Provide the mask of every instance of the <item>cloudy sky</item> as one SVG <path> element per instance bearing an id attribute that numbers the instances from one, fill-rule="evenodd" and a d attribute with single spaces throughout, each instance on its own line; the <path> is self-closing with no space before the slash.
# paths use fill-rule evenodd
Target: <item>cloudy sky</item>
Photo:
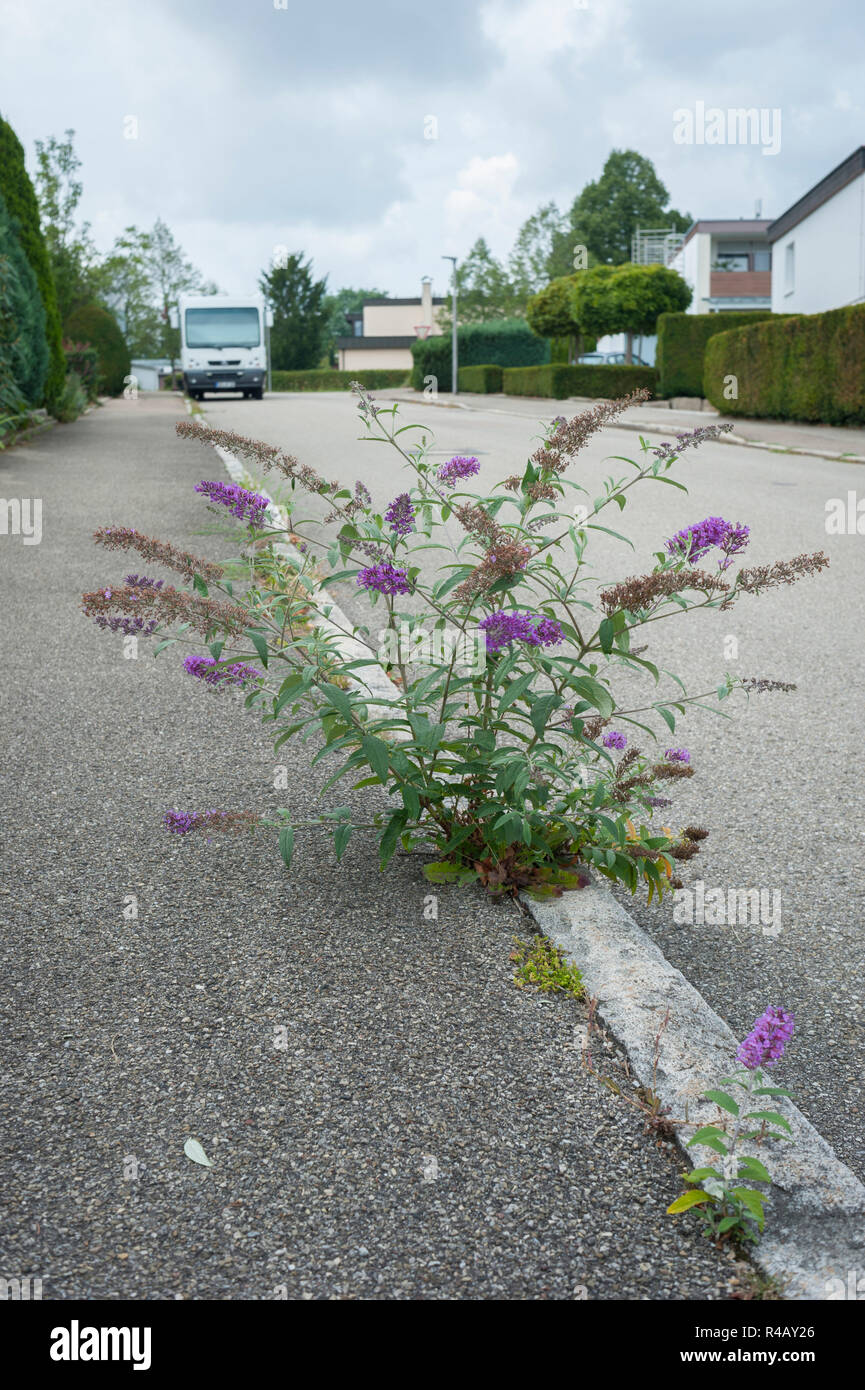
<path id="1" fill-rule="evenodd" d="M 861 0 L 727 0 L 724 5 L 678 0 L 288 0 L 0 0 L 4 60 L 0 107 L 33 158 L 33 140 L 75 128 L 85 190 L 81 208 L 103 250 L 124 226 L 165 219 L 196 264 L 226 292 L 244 292 L 279 246 L 306 251 L 332 287 L 374 284 L 400 296 L 416 294 L 421 275 L 431 274 L 440 293 L 447 277 L 443 254 L 463 255 L 479 234 L 505 256 L 522 221 L 550 198 L 566 208 L 585 182 L 598 176 L 611 148 L 633 148 L 652 159 L 676 207 L 697 217 L 751 217 L 760 198 L 764 216 L 776 216 L 865 140 L 865 12 Z M 780 151 L 765 155 L 759 145 L 678 144 L 673 138 L 675 111 L 697 111 L 698 102 L 709 108 L 752 107 L 781 112 Z"/>

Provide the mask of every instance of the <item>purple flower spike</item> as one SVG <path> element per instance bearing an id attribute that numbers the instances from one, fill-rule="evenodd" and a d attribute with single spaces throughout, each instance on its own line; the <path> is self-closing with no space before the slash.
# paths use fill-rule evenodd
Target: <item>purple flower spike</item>
<path id="1" fill-rule="evenodd" d="M 688 750 L 684 748 L 672 748 L 666 750 L 664 756 L 667 761 L 672 762 L 690 763 L 690 754 Z"/>
<path id="2" fill-rule="evenodd" d="M 243 688 L 248 682 L 262 678 L 262 672 L 241 662 L 228 666 L 219 666 L 215 658 L 191 655 L 184 659 L 184 668 L 189 674 L 211 686 L 233 685 Z"/>
<path id="3" fill-rule="evenodd" d="M 414 508 L 408 493 L 402 493 L 395 498 L 385 513 L 385 519 L 393 531 L 400 536 L 406 536 L 414 530 L 415 513 Z"/>
<path id="4" fill-rule="evenodd" d="M 388 563 L 384 563 L 367 567 L 361 570 L 357 577 L 357 584 L 366 589 L 389 595 L 409 593 L 411 589 L 411 584 L 405 571 Z"/>
<path id="5" fill-rule="evenodd" d="M 475 457 L 454 456 L 438 470 L 437 476 L 440 481 L 448 486 L 453 486 L 457 480 L 469 477 L 477 473 L 480 468 L 479 460 Z"/>
<path id="6" fill-rule="evenodd" d="M 622 732 L 616 731 L 611 731 L 602 736 L 602 745 L 608 748 L 623 749 L 627 746 L 627 738 Z"/>
<path id="7" fill-rule="evenodd" d="M 772 1067 L 781 1058 L 794 1030 L 794 1015 L 771 1005 L 756 1021 L 751 1031 L 737 1049 L 737 1058 L 747 1069 L 752 1070 L 763 1067 Z"/>
<path id="8" fill-rule="evenodd" d="M 487 652 L 496 652 L 517 639 L 534 646 L 554 645 L 562 641 L 564 635 L 559 622 L 546 618 L 540 618 L 534 614 L 518 611 L 500 610 L 481 620 L 478 626 L 485 631 Z"/>
<path id="9" fill-rule="evenodd" d="M 689 564 L 695 564 L 707 554 L 710 549 L 717 546 L 722 552 L 722 558 L 718 565 L 722 569 L 727 569 L 735 556 L 741 553 L 748 544 L 750 533 L 750 527 L 738 523 L 732 524 L 720 517 L 707 517 L 702 521 L 691 525 L 676 533 L 665 545 L 668 553 L 676 558 L 684 557 Z"/>
<path id="10" fill-rule="evenodd" d="M 163 824 L 171 833 L 179 835 L 187 834 L 195 828 L 197 818 L 195 814 L 176 810 L 168 810 L 163 817 Z"/>
<path id="11" fill-rule="evenodd" d="M 232 514 L 240 519 L 246 519 L 251 527 L 258 528 L 263 523 L 269 500 L 266 496 L 254 493 L 236 484 L 227 484 L 221 481 L 209 481 L 203 480 L 195 486 L 195 491 L 208 497 L 210 501 L 228 507 Z"/>

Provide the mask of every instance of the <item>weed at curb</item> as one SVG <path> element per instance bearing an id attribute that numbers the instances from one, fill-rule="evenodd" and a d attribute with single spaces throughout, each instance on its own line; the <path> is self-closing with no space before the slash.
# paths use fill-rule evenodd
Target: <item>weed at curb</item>
<path id="1" fill-rule="evenodd" d="M 559 949 L 545 936 L 539 933 L 530 944 L 514 937 L 514 947 L 510 954 L 510 960 L 518 967 L 514 977 L 514 983 L 518 989 L 528 988 L 541 993 L 564 993 L 577 1000 L 584 998 L 585 992 L 580 971 L 566 960 Z"/>

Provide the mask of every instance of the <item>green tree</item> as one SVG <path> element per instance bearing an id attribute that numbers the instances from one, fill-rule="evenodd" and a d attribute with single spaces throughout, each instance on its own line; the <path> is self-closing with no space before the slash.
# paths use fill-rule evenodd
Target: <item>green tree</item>
<path id="1" fill-rule="evenodd" d="M 458 303 L 458 318 L 460 323 L 481 322 L 524 316 L 525 298 L 513 284 L 507 271 L 492 253 L 485 239 L 481 236 L 475 242 L 462 262 L 457 267 Z M 449 295 L 447 303 L 439 309 L 437 320 L 445 330 L 449 330 L 451 321 L 451 300 Z"/>
<path id="2" fill-rule="evenodd" d="M 654 335 L 660 313 L 681 311 L 687 308 L 692 298 L 691 288 L 677 272 L 659 264 L 614 266 L 602 264 L 576 275 L 571 297 L 574 317 L 584 331 L 598 337 L 623 332 L 627 336 L 626 361 L 631 363 L 633 335 Z"/>
<path id="3" fill-rule="evenodd" d="M 542 290 L 555 276 L 557 272 L 550 270 L 554 247 L 566 231 L 568 223 L 567 218 L 560 210 L 554 201 L 541 206 L 521 227 L 509 257 L 509 267 L 511 280 L 517 292 L 525 298 Z M 573 267 L 569 264 L 559 271 L 558 275 L 567 275 Z"/>
<path id="4" fill-rule="evenodd" d="M 556 279 L 528 300 L 526 308 L 526 318 L 533 331 L 543 337 L 568 339 L 568 361 L 574 362 L 582 350 L 582 328 L 574 314 L 573 293 L 579 276 L 575 274 Z"/>
<path id="5" fill-rule="evenodd" d="M 113 247 L 94 273 L 94 298 L 112 311 L 121 327 L 132 357 L 154 358 L 162 356 L 165 343 L 164 320 L 154 301 L 155 293 L 148 259 L 149 233 L 130 225 L 115 240 Z"/>
<path id="6" fill-rule="evenodd" d="M 651 161 L 633 150 L 613 150 L 607 159 L 599 179 L 587 184 L 571 206 L 567 233 L 556 238 L 553 258 L 559 265 L 563 256 L 569 253 L 569 265 L 572 270 L 574 247 L 581 245 L 601 263 L 620 264 L 630 260 L 633 235 L 638 227 L 665 227 L 684 232 L 691 224 L 691 216 L 668 208 L 669 194 L 656 172 Z"/>
<path id="7" fill-rule="evenodd" d="M 77 306 L 91 301 L 94 293 L 93 273 L 98 257 L 90 236 L 89 224 L 77 227 L 76 214 L 83 187 L 77 176 L 81 163 L 74 149 L 74 130 L 68 129 L 62 142 L 51 135 L 47 141 L 36 140 L 37 167 L 35 185 L 43 233 L 53 272 L 61 324 Z"/>
<path id="8" fill-rule="evenodd" d="M 45 329 L 49 351 L 49 365 L 43 390 L 43 400 L 50 411 L 61 400 L 65 379 L 65 361 L 63 352 L 61 326 L 51 265 L 40 225 L 38 203 L 33 185 L 26 170 L 23 147 L 8 122 L 0 116 L 0 193 L 3 197 L 9 214 L 17 222 L 20 244 L 36 278 L 45 313 Z"/>
<path id="9" fill-rule="evenodd" d="M 17 224 L 10 217 L 4 201 L 0 195 L 0 373 L 5 381 L 4 398 L 19 392 L 28 404 L 36 404 L 41 400 L 49 362 L 49 352 L 45 329 L 45 312 L 35 274 L 27 259 L 19 240 Z"/>
<path id="10" fill-rule="evenodd" d="M 120 395 L 123 391 L 125 379 L 130 372 L 130 355 L 123 334 L 111 313 L 100 305 L 95 304 L 78 307 L 70 316 L 65 325 L 67 337 L 74 343 L 86 343 L 96 349 L 99 360 L 99 375 L 98 388 L 101 393 L 112 396 Z"/>
<path id="11" fill-rule="evenodd" d="M 331 365 L 336 365 L 336 339 L 350 334 L 350 328 L 345 316 L 349 312 L 361 311 L 364 300 L 379 297 L 386 297 L 387 291 L 378 289 L 356 289 L 347 287 L 330 294 L 326 294 L 322 302 L 327 315 L 326 338 L 326 349 Z"/>
<path id="12" fill-rule="evenodd" d="M 140 253 L 149 278 L 159 322 L 159 354 L 170 359 L 173 373 L 179 350 L 179 331 L 170 326 L 170 314 L 180 294 L 196 291 L 202 294 L 217 294 L 217 285 L 205 281 L 199 271 L 187 258 L 167 225 L 158 217 L 151 231 L 140 236 Z"/>
<path id="13" fill-rule="evenodd" d="M 311 261 L 304 262 L 302 252 L 285 257 L 285 264 L 273 265 L 261 275 L 259 285 L 273 311 L 273 327 L 270 334 L 271 363 L 274 370 L 308 370 L 318 367 L 326 341 L 330 316 L 326 304 L 326 279 L 314 281 Z"/>

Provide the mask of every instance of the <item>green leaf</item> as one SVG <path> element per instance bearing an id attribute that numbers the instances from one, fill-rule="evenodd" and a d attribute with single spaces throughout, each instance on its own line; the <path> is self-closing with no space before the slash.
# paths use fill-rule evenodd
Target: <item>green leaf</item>
<path id="1" fill-rule="evenodd" d="M 655 706 L 658 712 L 664 720 L 671 732 L 675 733 L 675 718 L 671 712 L 666 708 L 662 706 Z"/>
<path id="2" fill-rule="evenodd" d="M 389 749 L 387 743 L 373 735 L 365 735 L 362 740 L 362 746 L 363 752 L 382 784 L 387 784 L 389 773 Z"/>
<path id="3" fill-rule="evenodd" d="M 158 655 L 164 650 L 175 642 L 176 638 L 166 638 L 157 643 L 154 649 L 154 656 Z"/>
<path id="4" fill-rule="evenodd" d="M 692 1190 L 681 1194 L 667 1209 L 667 1214 L 677 1214 L 698 1205 L 708 1202 L 712 1200 L 711 1195 L 700 1190 Z"/>
<path id="5" fill-rule="evenodd" d="M 393 813 L 383 834 L 380 841 L 380 865 L 382 869 L 386 867 L 395 852 L 400 835 L 408 819 L 408 814 L 404 808 Z"/>
<path id="6" fill-rule="evenodd" d="M 522 675 L 508 686 L 498 705 L 498 717 L 516 701 L 524 697 L 536 676 L 536 671 L 530 671 Z"/>
<path id="7" fill-rule="evenodd" d="M 614 710 L 614 702 L 608 690 L 600 682 L 589 676 L 574 677 L 570 683 L 573 689 L 605 718 L 611 717 Z"/>
<path id="8" fill-rule="evenodd" d="M 203 596 L 208 596 L 208 586 L 202 577 L 198 574 L 193 574 L 193 586 L 195 590 Z"/>
<path id="9" fill-rule="evenodd" d="M 599 638 L 602 650 L 606 654 L 611 653 L 615 634 L 615 630 L 613 622 L 611 618 L 605 618 L 601 623 L 599 627 Z"/>
<path id="10" fill-rule="evenodd" d="M 435 884 L 457 882 L 465 882 L 476 877 L 475 871 L 442 861 L 438 861 L 425 865 L 422 872 L 425 878 L 430 882 Z"/>
<path id="11" fill-rule="evenodd" d="M 771 1177 L 764 1165 L 756 1158 L 752 1156 L 744 1156 L 739 1159 L 740 1169 L 738 1175 L 739 1179 L 744 1177 L 763 1182 L 771 1182 Z"/>
<path id="12" fill-rule="evenodd" d="M 340 861 L 353 832 L 353 825 L 349 822 L 343 821 L 336 829 L 334 835 L 334 845 L 337 861 Z"/>
<path id="13" fill-rule="evenodd" d="M 564 703 L 561 697 L 555 694 L 551 694 L 535 698 L 531 708 L 530 717 L 533 728 L 538 736 L 542 737 L 551 714 Z"/>
<path id="14" fill-rule="evenodd" d="M 745 1119 L 752 1118 L 758 1118 L 774 1124 L 779 1125 L 791 1135 L 792 1131 L 791 1126 L 785 1118 L 776 1112 L 768 1111 L 758 1111 L 754 1112 L 748 1112 L 744 1117 Z"/>
<path id="15" fill-rule="evenodd" d="M 251 629 L 247 629 L 244 634 L 250 641 L 255 648 L 265 668 L 267 668 L 269 654 L 267 641 L 265 635 L 258 631 Z"/>
<path id="16" fill-rule="evenodd" d="M 284 826 L 281 830 L 279 836 L 279 847 L 280 853 L 287 868 L 290 868 L 294 844 L 294 829 L 290 826 Z"/>
<path id="17" fill-rule="evenodd" d="M 707 1178 L 714 1178 L 719 1179 L 720 1175 L 717 1169 L 710 1167 L 701 1167 L 690 1171 L 684 1175 L 685 1180 L 691 1183 L 698 1183 Z"/>
<path id="18" fill-rule="evenodd" d="M 740 1112 L 740 1106 L 726 1093 L 719 1090 L 711 1090 L 704 1093 L 705 1097 L 733 1115 L 738 1116 Z"/>
<path id="19" fill-rule="evenodd" d="M 353 722 L 352 703 L 347 693 L 336 686 L 325 682 L 321 687 L 322 693 L 327 700 L 338 712 L 349 725 Z"/>
<path id="20" fill-rule="evenodd" d="M 747 1210 L 757 1219 L 759 1230 L 763 1230 L 764 1223 L 763 1198 L 762 1194 L 752 1189 L 737 1187 L 731 1190 L 731 1195 L 738 1199 Z"/>

